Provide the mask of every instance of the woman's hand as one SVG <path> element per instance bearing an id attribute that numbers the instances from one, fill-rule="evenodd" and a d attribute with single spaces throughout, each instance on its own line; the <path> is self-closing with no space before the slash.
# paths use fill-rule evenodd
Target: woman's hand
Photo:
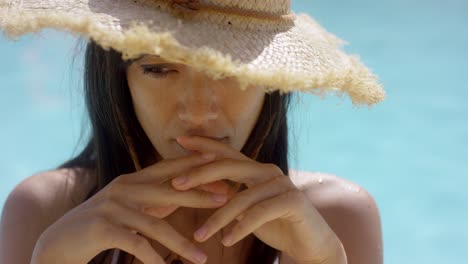
<path id="1" fill-rule="evenodd" d="M 205 160 L 200 153 L 180 158 L 164 160 L 137 172 L 119 176 L 92 197 L 68 212 L 45 230 L 37 241 L 34 253 L 40 263 L 87 263 L 102 251 L 113 248 L 118 248 L 132 254 L 144 263 L 165 263 L 160 255 L 156 253 L 147 239 L 137 234 L 138 232 L 147 237 L 158 241 L 172 251 L 196 263 L 203 263 L 206 256 L 194 244 L 179 233 L 164 220 L 145 213 L 153 208 L 166 207 L 175 205 L 180 206 L 198 208 L 214 208 L 222 206 L 226 201 L 216 201 L 213 197 L 213 193 L 200 190 L 192 190 L 185 192 L 175 191 L 170 182 L 171 179 L 199 166 L 213 161 L 213 156 Z"/>
<path id="2" fill-rule="evenodd" d="M 225 179 L 246 184 L 248 189 L 235 194 L 231 194 L 230 201 L 208 218 L 204 225 L 194 233 L 195 239 L 201 242 L 206 240 L 235 219 L 239 221 L 223 238 L 224 246 L 230 246 L 252 233 L 265 243 L 285 253 L 300 263 L 324 263 L 336 257 L 336 253 L 346 255 L 339 239 L 309 200 L 276 165 L 260 163 L 247 157 L 229 146 L 207 138 L 194 136 L 192 137 L 181 137 L 177 140 L 185 149 L 208 153 L 217 153 L 216 161 L 191 170 L 180 178 L 172 179 L 172 185 L 179 190 L 188 190 L 200 185 Z"/>

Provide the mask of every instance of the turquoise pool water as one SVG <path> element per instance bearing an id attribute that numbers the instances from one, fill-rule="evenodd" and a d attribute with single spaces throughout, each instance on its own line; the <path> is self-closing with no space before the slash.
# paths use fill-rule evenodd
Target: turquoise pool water
<path id="1" fill-rule="evenodd" d="M 294 168 L 332 173 L 359 183 L 373 194 L 380 208 L 383 226 L 385 263 L 468 263 L 468 159 L 468 105 L 465 101 L 468 97 L 468 15 L 468 2 L 459 0 L 438 1 L 404 0 L 382 1 L 359 0 L 351 1 L 328 0 L 324 1 L 294 1 L 293 10 L 311 14 L 330 31 L 350 42 L 346 49 L 351 52 L 360 54 L 363 61 L 378 74 L 389 96 L 385 102 L 371 109 L 352 107 L 349 101 L 331 97 L 324 101 L 309 95 L 291 112 L 292 128 L 291 163 Z M 75 39 L 69 35 L 46 30 L 41 36 L 24 36 L 16 44 L 0 37 L 0 119 L 2 123 L 0 133 L 0 145 L 4 148 L 0 157 L 2 172 L 0 179 L 0 207 L 15 184 L 29 175 L 55 166 L 78 151 L 75 147 L 80 134 L 82 111 L 79 88 L 80 64 L 70 67 Z"/>

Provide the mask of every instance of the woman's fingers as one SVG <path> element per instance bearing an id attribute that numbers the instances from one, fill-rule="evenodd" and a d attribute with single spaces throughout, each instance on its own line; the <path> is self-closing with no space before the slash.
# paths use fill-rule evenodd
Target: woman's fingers
<path id="1" fill-rule="evenodd" d="M 285 176 L 281 177 L 276 177 L 267 182 L 250 189 L 245 190 L 235 196 L 225 205 L 208 218 L 204 224 L 194 234 L 195 239 L 201 242 L 206 240 L 222 228 L 226 226 L 249 208 L 262 201 L 293 189 L 293 185 L 289 183 L 290 179 Z"/>
<path id="2" fill-rule="evenodd" d="M 231 186 L 230 188 L 229 184 L 228 184 L 221 180 L 217 181 L 204 184 L 202 184 L 196 187 L 195 189 L 197 189 L 209 192 L 221 194 L 229 194 Z"/>
<path id="3" fill-rule="evenodd" d="M 170 205 L 168 206 L 158 206 L 160 207 L 150 206 L 148 207 L 143 209 L 143 213 L 144 212 L 152 216 L 160 218 L 164 218 L 171 214 L 179 208 L 181 206 L 175 205 Z M 217 181 L 219 182 L 215 182 L 207 184 L 201 185 L 195 188 L 196 189 L 203 191 L 205 191 L 216 194 L 224 194 L 228 195 L 228 198 L 230 196 L 229 192 L 229 188 L 230 188 L 228 184 L 222 181 Z M 218 203 L 215 203 L 215 207 L 218 207 Z"/>
<path id="4" fill-rule="evenodd" d="M 151 207 L 145 208 L 144 207 L 143 212 L 155 217 L 160 218 L 164 218 L 171 214 L 179 208 L 179 206 L 175 205 L 170 205 L 172 206 L 156 207 Z"/>
<path id="5" fill-rule="evenodd" d="M 194 168 L 185 174 L 171 180 L 171 182 L 177 190 L 187 190 L 199 185 L 221 180 L 226 179 L 236 182 L 244 183 L 249 187 L 265 182 L 273 178 L 273 177 L 283 175 L 282 171 L 275 165 L 250 161 L 230 159 L 226 158 L 197 168 Z"/>
<path id="6" fill-rule="evenodd" d="M 162 183 L 169 180 L 174 177 L 186 171 L 213 161 L 216 157 L 216 155 L 212 153 L 204 153 L 202 154 L 194 154 L 183 157 L 176 158 L 172 159 L 165 159 L 158 162 L 139 171 L 133 173 L 121 175 L 115 180 L 125 183 Z"/>
<path id="7" fill-rule="evenodd" d="M 207 257 L 205 253 L 203 252 L 190 241 L 178 232 L 168 223 L 164 220 L 153 217 L 128 207 L 117 202 L 109 202 L 106 216 L 110 218 L 114 222 L 130 229 L 131 230 L 135 230 L 147 237 L 157 241 L 162 244 L 170 250 L 187 259 L 189 259 L 195 263 L 204 263 Z"/>
<path id="8" fill-rule="evenodd" d="M 184 148 L 188 150 L 196 151 L 202 153 L 215 153 L 217 157 L 222 159 L 225 158 L 229 158 L 241 160 L 251 160 L 251 159 L 229 145 L 220 142 L 209 138 L 198 136 L 178 136 L 177 142 Z"/>
<path id="9" fill-rule="evenodd" d="M 141 262 L 145 263 L 166 264 L 162 258 L 153 248 L 150 243 L 147 239 L 117 225 L 110 223 L 106 223 L 106 225 L 102 227 L 101 231 L 102 231 L 105 246 L 109 249 L 114 248 L 118 248 L 138 258 Z"/>
<path id="10" fill-rule="evenodd" d="M 222 194 L 217 194 L 195 189 L 184 191 L 178 191 L 172 188 L 169 182 L 159 185 L 143 183 L 145 184 L 122 184 L 118 183 L 113 186 L 113 190 L 109 191 L 110 199 L 114 199 L 129 205 L 131 207 L 141 211 L 148 207 L 156 207 L 179 206 L 195 208 L 214 208 L 222 206 L 227 200 L 227 196 Z"/>

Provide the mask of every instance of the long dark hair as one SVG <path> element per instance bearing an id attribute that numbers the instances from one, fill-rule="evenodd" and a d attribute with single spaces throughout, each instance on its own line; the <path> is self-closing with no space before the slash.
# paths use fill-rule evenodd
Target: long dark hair
<path id="1" fill-rule="evenodd" d="M 102 189 L 114 179 L 120 175 L 136 171 L 127 145 L 129 137 L 139 158 L 154 154 L 154 148 L 137 120 L 132 103 L 125 72 L 129 62 L 122 60 L 122 54 L 112 49 L 105 50 L 93 41 L 89 41 L 86 46 L 84 62 L 84 98 L 90 124 L 89 138 L 83 150 L 76 156 L 62 164 L 58 168 L 84 168 L 90 171 L 95 175 L 97 184 L 89 193 L 85 201 Z M 256 156 L 256 160 L 263 163 L 274 163 L 288 176 L 288 164 L 287 115 L 290 99 L 290 94 L 283 94 L 276 91 L 265 95 L 265 100 L 258 120 L 241 152 L 245 155 L 251 157 Z M 247 258 L 247 263 L 263 264 L 269 264 L 273 263 L 279 252 L 256 238 Z M 97 255 L 90 263 L 101 263 L 112 250 L 106 250 Z M 128 125 L 122 128 L 122 122 Z"/>

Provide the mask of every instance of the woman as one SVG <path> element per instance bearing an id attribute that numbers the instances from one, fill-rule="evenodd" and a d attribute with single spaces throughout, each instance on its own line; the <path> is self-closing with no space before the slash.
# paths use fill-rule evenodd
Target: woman
<path id="1" fill-rule="evenodd" d="M 149 1 L 65 1 L 60 5 L 46 1 L 1 2 L 2 28 L 12 36 L 46 27 L 56 27 L 86 34 L 92 38 L 87 47 L 85 61 L 85 98 L 92 129 L 89 142 L 80 154 L 57 169 L 30 177 L 15 188 L 3 209 L 1 261 L 8 263 L 271 263 L 278 258 L 280 263 L 382 263 L 381 234 L 378 211 L 372 197 L 360 187 L 334 176 L 290 171 L 287 162 L 287 111 L 291 95 L 284 91 L 303 90 L 320 93 L 333 86 L 335 91 L 347 93 L 356 104 L 373 104 L 383 99 L 384 94 L 371 73 L 353 57 L 345 55 L 338 49 L 339 39 L 327 33 L 309 18 L 295 16 L 289 9 L 289 1 Z M 33 221 L 24 214 L 44 215 Z M 17 235 L 28 242 L 15 243 Z M 147 24 L 128 24 L 136 19 Z M 31 225 L 31 231 L 19 227 Z M 30 245 L 24 255 L 24 244 Z"/>

